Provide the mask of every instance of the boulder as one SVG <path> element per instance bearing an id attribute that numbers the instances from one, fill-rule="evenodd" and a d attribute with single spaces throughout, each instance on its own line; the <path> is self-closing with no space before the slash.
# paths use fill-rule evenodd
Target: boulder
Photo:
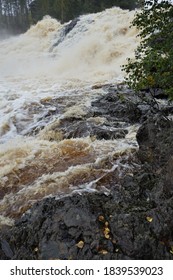
<path id="1" fill-rule="evenodd" d="M 98 260 L 111 259 L 173 259 L 171 251 L 173 228 L 172 214 L 173 216 L 173 198 L 163 202 L 161 206 L 152 204 L 153 202 L 148 203 L 145 198 L 139 199 L 139 187 L 135 195 L 128 197 L 130 193 L 130 185 L 129 192 L 124 192 L 124 194 L 119 190 L 115 190 L 115 194 L 107 195 L 103 193 L 84 193 L 83 195 L 77 194 L 59 199 L 53 198 L 48 198 L 34 205 L 30 212 L 25 214 L 16 224 L 6 236 L 1 239 L 1 248 L 3 245 L 3 254 L 0 258 L 15 259 L 21 260 L 24 259 L 68 259 L 84 259 L 100 259 Z M 119 192 L 119 200 L 116 199 L 116 192 Z"/>

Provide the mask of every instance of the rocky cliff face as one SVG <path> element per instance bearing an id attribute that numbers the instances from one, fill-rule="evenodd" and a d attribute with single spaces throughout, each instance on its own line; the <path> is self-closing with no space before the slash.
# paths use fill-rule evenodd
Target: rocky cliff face
<path id="1" fill-rule="evenodd" d="M 15 226 L 1 228 L 1 236 L 0 259 L 119 259 L 123 260 L 130 259 L 173 259 L 173 141 L 173 123 L 165 114 L 169 115 L 173 108 L 161 106 L 161 112 L 153 113 L 148 104 L 143 104 L 132 92 L 126 89 L 117 90 L 108 85 L 108 93 L 98 100 L 94 101 L 88 114 L 89 121 L 70 119 L 65 123 L 59 123 L 59 129 L 62 129 L 63 135 L 77 137 L 81 137 L 85 134 L 103 139 L 108 139 L 122 137 L 126 135 L 125 123 L 132 124 L 139 123 L 140 127 L 137 133 L 138 151 L 127 158 L 122 155 L 121 163 L 131 165 L 131 172 L 127 172 L 117 180 L 117 171 L 113 170 L 99 181 L 95 191 L 91 192 L 77 192 L 61 197 L 49 197 L 38 202 L 16 222 Z M 103 117 L 105 121 L 104 125 L 98 128 L 91 121 L 91 116 Z M 103 190 L 105 185 L 109 192 Z"/>

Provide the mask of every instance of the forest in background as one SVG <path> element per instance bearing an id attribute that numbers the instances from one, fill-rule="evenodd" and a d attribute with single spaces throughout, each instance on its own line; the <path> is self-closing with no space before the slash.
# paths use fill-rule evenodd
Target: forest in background
<path id="1" fill-rule="evenodd" d="M 19 34 L 25 32 L 31 25 L 36 23 L 44 17 L 42 16 L 49 15 L 58 20 L 62 23 L 67 22 L 79 16 L 84 14 L 103 11 L 104 9 L 112 7 L 117 6 L 123 9 L 127 9 L 131 10 L 137 7 L 137 0 L 0 0 L 0 35 L 1 37 L 7 34 Z"/>

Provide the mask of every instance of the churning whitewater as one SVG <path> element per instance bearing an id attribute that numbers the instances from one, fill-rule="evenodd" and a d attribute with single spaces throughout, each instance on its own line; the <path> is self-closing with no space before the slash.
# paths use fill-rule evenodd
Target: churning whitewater
<path id="1" fill-rule="evenodd" d="M 126 127 L 127 132 L 126 137 L 119 139 L 99 139 L 93 135 L 86 135 L 80 138 L 73 135 L 67 135 L 66 127 L 69 120 L 79 119 L 83 120 L 87 118 L 87 123 L 91 123 L 98 127 L 101 125 L 106 127 L 104 118 L 89 114 L 91 102 L 105 95 L 105 85 L 118 84 L 124 79 L 121 70 L 121 65 L 125 63 L 127 57 L 133 57 L 134 50 L 137 45 L 136 30 L 128 27 L 134 16 L 134 11 L 125 11 L 118 8 L 112 8 L 100 13 L 81 16 L 77 19 L 63 25 L 48 16 L 29 29 L 25 34 L 0 41 L 0 173 L 0 224 L 13 224 L 15 218 L 19 217 L 37 201 L 47 196 L 62 195 L 77 191 L 90 191 L 99 190 L 99 184 L 104 192 L 110 192 L 106 183 L 106 176 L 117 170 L 117 177 L 131 170 L 131 166 L 123 162 L 122 158 L 127 156 L 137 148 L 135 137 L 136 127 L 130 126 Z"/>

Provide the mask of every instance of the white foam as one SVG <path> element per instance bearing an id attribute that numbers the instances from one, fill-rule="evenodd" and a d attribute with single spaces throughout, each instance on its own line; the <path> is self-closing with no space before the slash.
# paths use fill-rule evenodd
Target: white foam
<path id="1" fill-rule="evenodd" d="M 44 197 L 44 193 L 49 195 L 56 190 L 56 186 L 50 184 L 50 190 L 47 190 L 47 181 L 42 188 L 41 181 L 46 178 L 55 177 L 56 172 L 49 176 L 49 165 L 59 146 L 56 142 L 42 140 L 50 138 L 29 137 L 28 132 L 35 128 L 51 124 L 55 118 L 72 117 L 79 115 L 83 117 L 92 101 L 105 93 L 101 88 L 93 89 L 92 84 L 108 84 L 122 81 L 123 77 L 120 66 L 125 63 L 127 57 L 133 57 L 137 42 L 135 29 L 128 29 L 134 15 L 134 11 L 124 11 L 118 8 L 112 8 L 100 13 L 82 16 L 71 31 L 65 35 L 64 31 L 67 24 L 62 25 L 54 19 L 47 17 L 32 27 L 25 34 L 0 41 L 0 177 L 0 190 L 8 185 L 8 191 L 3 200 L 0 201 L 0 212 L 16 211 L 23 212 L 18 209 L 30 199 L 36 199 L 38 190 L 39 197 Z M 96 162 L 114 154 L 120 155 L 125 152 L 130 153 L 136 145 L 135 139 L 135 128 L 132 128 L 124 141 L 117 140 L 107 141 L 97 140 L 89 144 L 96 154 L 90 157 Z M 57 109 L 54 104 L 44 105 L 43 100 L 51 100 L 61 98 L 62 113 L 50 114 L 49 118 L 45 118 L 46 114 Z M 27 171 L 28 165 L 32 171 L 31 165 L 36 173 L 38 165 L 41 179 L 36 180 L 28 177 Z M 67 178 L 57 170 L 57 180 L 60 185 L 67 185 L 70 183 L 63 181 Z M 79 170 L 74 168 L 74 173 L 77 178 L 84 163 L 79 161 Z M 18 193 L 9 192 L 15 187 L 15 181 L 19 186 Z M 95 179 L 86 183 L 86 188 L 90 189 Z M 21 187 L 20 180 L 31 182 Z M 72 169 L 68 168 L 63 174 L 70 173 Z M 77 140 L 76 145 L 79 145 L 80 141 L 85 142 L 85 139 Z M 23 168 L 26 178 L 20 173 Z M 2 215 L 0 223 L 5 223 Z M 44 167 L 48 170 L 45 174 Z M 5 222 L 10 224 L 11 220 Z M 61 174 L 61 180 L 58 179 Z"/>

